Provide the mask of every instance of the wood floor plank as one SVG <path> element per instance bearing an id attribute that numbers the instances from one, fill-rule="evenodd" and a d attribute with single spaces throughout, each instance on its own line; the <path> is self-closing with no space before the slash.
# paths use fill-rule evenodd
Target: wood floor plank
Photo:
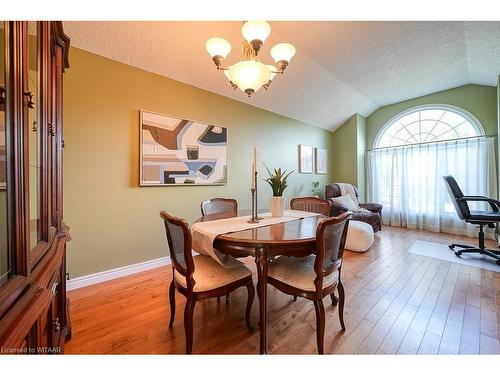
<path id="1" fill-rule="evenodd" d="M 410 267 L 406 273 L 406 277 L 399 278 L 400 285 L 395 284 L 387 294 L 390 296 L 394 296 L 382 317 L 377 322 L 373 330 L 356 352 L 362 354 L 375 354 L 399 315 L 404 308 L 407 301 L 417 286 L 431 262 L 430 259 L 420 259 L 420 263 L 418 263 L 418 268 L 413 271 Z"/>
<path id="2" fill-rule="evenodd" d="M 479 354 L 480 350 L 480 308 L 469 304 L 466 304 L 464 311 L 463 323 L 460 341 L 460 346 L 459 353 L 464 354 Z"/>
<path id="3" fill-rule="evenodd" d="M 450 266 L 449 262 L 442 262 L 436 273 L 412 322 L 405 336 L 397 353 L 404 354 L 417 353 L 427 328 L 428 323 L 432 315 L 436 303 Z"/>
<path id="4" fill-rule="evenodd" d="M 470 273 L 470 267 L 461 265 L 453 294 L 451 303 L 443 333 L 439 349 L 440 353 L 454 354 L 458 354 L 460 349 L 460 340 L 462 332 L 464 314 L 465 312 L 465 305 Z"/>

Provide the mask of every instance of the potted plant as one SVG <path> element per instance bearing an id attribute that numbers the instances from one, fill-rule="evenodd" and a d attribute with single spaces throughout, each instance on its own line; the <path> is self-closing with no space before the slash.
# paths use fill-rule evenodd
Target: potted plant
<path id="1" fill-rule="evenodd" d="M 314 181 L 311 183 L 312 187 L 312 195 L 317 198 L 319 198 L 320 191 L 319 186 L 320 186 L 320 182 L 318 181 Z"/>
<path id="2" fill-rule="evenodd" d="M 266 167 L 269 177 L 263 181 L 266 181 L 271 187 L 273 192 L 273 196 L 271 199 L 271 213 L 273 217 L 282 217 L 284 212 L 284 201 L 282 195 L 287 186 L 287 179 L 289 175 L 293 173 L 293 171 L 287 173 L 287 170 L 282 171 L 281 168 L 274 169 L 274 175 L 270 170 L 266 165 Z"/>

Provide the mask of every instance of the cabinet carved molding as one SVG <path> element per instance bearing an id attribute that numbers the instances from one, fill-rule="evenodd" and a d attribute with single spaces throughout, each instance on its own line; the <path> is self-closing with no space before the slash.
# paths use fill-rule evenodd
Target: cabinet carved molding
<path id="1" fill-rule="evenodd" d="M 70 239 L 68 226 L 64 223 L 62 197 L 63 146 L 62 93 L 63 72 L 69 67 L 69 38 L 64 34 L 62 23 L 58 21 L 9 21 L 0 23 L 0 241 L 0 354 L 42 354 L 63 353 L 65 343 L 72 336 L 66 294 L 66 244 Z"/>

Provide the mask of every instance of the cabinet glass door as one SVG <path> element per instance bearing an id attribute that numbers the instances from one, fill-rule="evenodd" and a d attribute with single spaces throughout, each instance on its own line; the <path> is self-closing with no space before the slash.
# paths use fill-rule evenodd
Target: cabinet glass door
<path id="1" fill-rule="evenodd" d="M 40 239 L 40 213 L 41 209 L 40 205 L 41 197 L 40 187 L 41 169 L 41 129 L 39 121 L 39 42 L 39 32 L 37 22 L 28 22 L 28 37 L 29 41 L 28 56 L 28 123 L 30 128 L 28 144 L 29 144 L 29 196 L 30 218 L 29 222 L 30 230 L 30 248 L 33 249 L 37 244 Z"/>
<path id="2" fill-rule="evenodd" d="M 10 272 L 10 264 L 7 234 L 7 179 L 6 140 L 6 123 L 5 110 L 6 106 L 5 101 L 6 94 L 5 91 L 6 87 L 5 66 L 6 62 L 5 29 L 5 23 L 0 20 L 0 286 L 6 282 Z"/>

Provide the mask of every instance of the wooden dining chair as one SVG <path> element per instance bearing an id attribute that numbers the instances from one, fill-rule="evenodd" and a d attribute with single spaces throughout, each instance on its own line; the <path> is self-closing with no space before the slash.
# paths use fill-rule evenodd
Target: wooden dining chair
<path id="1" fill-rule="evenodd" d="M 331 202 L 327 200 L 319 198 L 313 197 L 301 197 L 299 198 L 293 198 L 290 203 L 290 208 L 293 210 L 298 210 L 312 212 L 324 215 L 325 216 L 330 216 L 331 206 Z"/>
<path id="2" fill-rule="evenodd" d="M 238 210 L 238 205 L 236 199 L 218 198 L 211 198 L 213 199 L 206 200 L 201 203 L 201 210 L 202 216 L 210 215 L 229 211 L 234 213 L 236 217 Z"/>
<path id="3" fill-rule="evenodd" d="M 201 203 L 201 210 L 202 216 L 211 215 L 226 212 L 232 212 L 236 217 L 238 212 L 238 205 L 236 199 L 222 198 L 211 198 L 213 199 L 206 200 Z M 229 294 L 226 295 L 226 304 L 230 303 L 229 302 Z M 217 297 L 217 301 L 220 302 L 220 297 Z"/>
<path id="4" fill-rule="evenodd" d="M 246 326 L 251 333 L 253 329 L 250 320 L 250 314 L 255 292 L 252 279 L 252 273 L 249 268 L 235 260 L 231 268 L 224 267 L 208 256 L 200 255 L 192 256 L 192 238 L 188 223 L 182 219 L 171 216 L 163 210 L 160 215 L 164 221 L 171 260 L 173 276 L 169 290 L 169 296 L 171 313 L 169 327 L 173 326 L 175 315 L 175 289 L 185 296 L 187 300 L 184 311 L 184 323 L 186 342 L 186 354 L 191 354 L 193 343 L 193 317 L 195 305 L 198 300 L 222 296 L 239 288 L 245 286 L 248 292 L 246 311 Z"/>
<path id="5" fill-rule="evenodd" d="M 326 216 L 330 216 L 332 204 L 329 200 L 322 199 L 314 197 L 302 197 L 298 198 L 293 198 L 290 203 L 291 210 L 298 210 L 317 213 Z M 336 305 L 338 303 L 338 299 L 333 291 L 331 295 L 331 300 L 333 305 Z M 297 296 L 293 296 L 294 301 L 297 301 Z"/>
<path id="6" fill-rule="evenodd" d="M 349 223 L 350 213 L 345 213 L 337 217 L 331 217 L 321 221 L 316 230 L 316 254 L 300 258 L 285 256 L 278 257 L 268 266 L 268 283 L 284 293 L 305 298 L 313 301 L 316 313 L 317 335 L 317 346 L 319 354 L 324 354 L 325 312 L 323 302 L 324 297 L 333 293 L 334 289 L 338 287 L 339 295 L 338 309 L 341 328 L 345 332 L 345 326 L 343 316 L 345 294 L 341 279 L 341 269 L 344 247 Z"/>

